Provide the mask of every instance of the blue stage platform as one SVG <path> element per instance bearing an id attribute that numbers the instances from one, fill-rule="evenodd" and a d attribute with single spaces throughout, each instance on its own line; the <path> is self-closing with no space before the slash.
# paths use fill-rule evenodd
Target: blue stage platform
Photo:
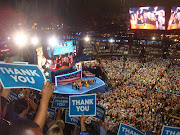
<path id="1" fill-rule="evenodd" d="M 72 84 L 65 85 L 61 86 L 57 86 L 54 91 L 54 93 L 63 94 L 73 95 L 76 94 L 86 94 L 97 93 L 101 92 L 99 93 L 104 93 L 105 91 L 105 83 L 100 79 L 96 77 L 96 82 L 94 84 L 90 84 L 88 88 L 87 88 L 84 86 L 82 86 L 82 89 L 78 90 L 77 91 L 74 87 L 72 90 Z M 87 78 L 83 78 L 81 79 L 85 79 Z M 90 79 L 89 77 L 88 79 Z"/>

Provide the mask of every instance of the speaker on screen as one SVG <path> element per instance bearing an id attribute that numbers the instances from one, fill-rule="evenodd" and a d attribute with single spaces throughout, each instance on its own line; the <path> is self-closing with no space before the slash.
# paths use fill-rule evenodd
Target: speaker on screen
<path id="1" fill-rule="evenodd" d="M 168 26 L 167 30 L 180 29 L 180 7 L 172 7 L 171 12 L 170 18 L 169 19 Z"/>
<path id="2" fill-rule="evenodd" d="M 164 7 L 154 6 L 156 7 L 141 7 L 129 8 L 130 19 L 130 23 L 131 29 L 141 29 L 158 30 L 165 30 L 165 12 Z"/>

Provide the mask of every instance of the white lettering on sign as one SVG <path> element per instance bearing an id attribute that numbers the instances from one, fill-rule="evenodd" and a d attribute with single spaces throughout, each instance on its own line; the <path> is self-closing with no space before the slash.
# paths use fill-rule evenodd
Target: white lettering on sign
<path id="1" fill-rule="evenodd" d="M 76 123 L 78 123 L 78 119 L 76 118 L 74 118 L 70 117 L 70 120 Z"/>
<path id="2" fill-rule="evenodd" d="M 139 135 L 139 134 L 130 129 L 123 127 L 122 128 L 124 133 L 125 131 L 125 134 L 130 135 Z"/>
<path id="3" fill-rule="evenodd" d="M 60 103 L 58 102 L 63 103 L 68 103 L 68 100 L 55 100 L 56 103 Z"/>
<path id="4" fill-rule="evenodd" d="M 97 116 L 101 117 L 102 119 L 103 115 L 101 113 L 97 112 L 96 111 Z"/>
<path id="5" fill-rule="evenodd" d="M 72 100 L 73 104 L 73 105 L 77 105 L 76 108 L 78 112 L 80 111 L 84 112 L 85 111 L 89 111 L 89 105 L 93 105 L 94 103 L 93 104 L 93 99 L 84 99 L 80 100 Z"/>
<path id="6" fill-rule="evenodd" d="M 1 67 L 0 68 L 1 71 L 4 75 L 5 73 L 10 74 L 23 75 L 36 76 L 40 77 L 40 75 L 35 72 L 38 70 L 32 70 L 34 71 L 30 70 L 25 69 L 27 70 L 21 69 L 19 70 L 15 68 L 13 69 L 9 68 L 5 68 Z"/>
<path id="7" fill-rule="evenodd" d="M 66 48 L 64 48 L 59 50 L 62 52 L 66 52 L 70 49 Z"/>
<path id="8" fill-rule="evenodd" d="M 166 134 L 167 135 L 180 135 L 180 132 L 173 131 L 169 130 L 165 130 Z"/>
<path id="9" fill-rule="evenodd" d="M 23 75 L 18 69 L 14 68 L 14 74 L 19 75 L 17 74 Z"/>
<path id="10" fill-rule="evenodd" d="M 89 106 L 76 106 L 77 111 L 79 112 L 80 111 L 84 112 L 85 111 L 89 111 Z"/>
<path id="11" fill-rule="evenodd" d="M 97 111 L 103 114 L 104 112 L 104 111 L 97 107 L 97 109 L 96 107 Z"/>
<path id="12" fill-rule="evenodd" d="M 31 73 L 26 69 L 27 70 L 20 69 L 21 71 L 24 75 L 28 75 L 31 76 Z"/>
<path id="13" fill-rule="evenodd" d="M 58 106 L 65 106 L 65 104 L 63 103 L 57 103 Z"/>
<path id="14" fill-rule="evenodd" d="M 28 78 L 30 77 L 24 76 L 26 77 L 22 76 L 18 76 L 14 75 L 15 76 L 11 75 L 9 76 L 13 78 L 15 82 L 18 82 L 19 81 L 24 83 L 28 82 L 32 84 L 36 83 L 35 82 L 34 78 L 32 77 Z"/>
<path id="15" fill-rule="evenodd" d="M 72 100 L 74 106 L 75 105 L 91 105 L 92 104 L 93 106 L 93 99 L 87 99 L 83 100 L 84 99 L 80 100 Z"/>

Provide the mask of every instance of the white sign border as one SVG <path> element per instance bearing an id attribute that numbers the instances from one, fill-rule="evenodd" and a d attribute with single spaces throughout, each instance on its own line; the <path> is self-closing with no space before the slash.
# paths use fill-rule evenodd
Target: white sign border
<path id="1" fill-rule="evenodd" d="M 41 70 L 38 65 L 30 64 L 32 65 L 26 64 L 20 64 L 6 63 L 0 63 L 0 64 L 13 65 L 17 65 L 24 66 L 22 65 L 27 66 L 34 66 L 38 67 L 38 68 L 42 74 L 45 81 L 46 81 L 46 79 L 43 72 Z M 1 78 L 0 77 L 0 81 L 3 87 L 3 88 L 7 89 L 5 88 L 9 89 L 18 88 L 29 88 L 40 91 L 42 90 L 31 87 L 27 87 L 23 86 L 24 87 L 20 86 L 22 87 L 19 86 L 15 87 L 4 87 L 3 83 L 2 82 Z"/>
<path id="2" fill-rule="evenodd" d="M 180 127 L 175 127 L 167 126 L 163 125 L 163 128 L 161 130 L 161 135 L 163 135 L 163 132 L 162 132 L 164 129 L 164 127 L 173 128 L 180 129 Z"/>
<path id="3" fill-rule="evenodd" d="M 70 108 L 71 102 L 70 101 L 71 97 L 87 96 L 94 95 L 95 95 L 95 114 L 93 115 L 83 115 L 86 116 L 96 116 L 96 96 L 97 94 L 95 92 L 94 94 L 90 94 L 78 95 L 69 96 L 69 117 L 78 117 L 82 116 L 82 114 L 80 115 L 70 115 Z"/>
<path id="4" fill-rule="evenodd" d="M 66 117 L 67 109 L 65 112 L 65 123 L 71 124 L 74 125 L 78 124 L 79 123 L 74 124 L 76 123 L 71 123 L 66 121 Z M 68 109 L 68 111 L 69 111 L 69 110 Z M 77 125 L 77 126 L 78 126 L 79 125 Z"/>
<path id="5" fill-rule="evenodd" d="M 134 129 L 139 131 L 140 132 L 144 135 L 146 135 L 144 133 L 139 130 L 138 129 L 126 124 L 122 123 L 121 122 L 118 130 L 118 134 L 116 135 L 119 135 L 120 129 L 122 124 L 129 126 Z"/>
<path id="6" fill-rule="evenodd" d="M 54 99 L 53 97 L 53 102 L 51 106 L 51 108 L 61 108 L 63 107 L 53 107 L 54 100 L 57 98 L 63 98 L 69 100 L 69 98 L 63 97 L 55 97 Z M 68 109 L 69 108 L 62 108 L 64 109 Z M 69 101 L 68 100 L 68 102 L 69 102 Z"/>

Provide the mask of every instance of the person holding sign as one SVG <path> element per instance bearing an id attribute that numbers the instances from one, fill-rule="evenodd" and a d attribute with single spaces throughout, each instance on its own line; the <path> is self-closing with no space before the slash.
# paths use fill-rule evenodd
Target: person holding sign
<path id="1" fill-rule="evenodd" d="M 25 120 L 19 120 L 15 122 L 12 126 L 10 131 L 10 135 L 43 135 L 42 130 L 43 127 L 46 119 L 47 112 L 49 101 L 50 98 L 55 88 L 54 84 L 53 84 L 49 82 L 45 82 L 41 92 L 42 97 L 41 100 L 39 107 L 39 108 L 35 117 L 34 122 L 33 121 Z M 18 130 L 21 129 L 23 130 Z"/>
<path id="2" fill-rule="evenodd" d="M 63 109 L 59 108 L 58 111 L 56 121 L 52 121 L 47 124 L 51 126 L 50 127 L 46 133 L 46 135 L 55 135 L 55 134 L 59 135 L 63 135 L 63 130 L 65 126 L 65 124 L 63 120 L 61 118 L 61 110 Z"/>
<path id="3" fill-rule="evenodd" d="M 90 134 L 86 131 L 85 122 L 85 121 L 87 117 L 83 115 L 85 114 L 83 113 L 80 119 L 81 128 L 81 132 L 80 135 L 88 135 Z"/>

